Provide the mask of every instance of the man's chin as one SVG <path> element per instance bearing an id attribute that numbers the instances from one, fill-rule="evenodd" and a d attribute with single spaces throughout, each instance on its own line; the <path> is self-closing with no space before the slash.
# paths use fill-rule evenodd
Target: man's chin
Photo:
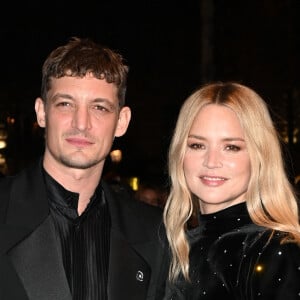
<path id="1" fill-rule="evenodd" d="M 67 167 L 77 169 L 88 169 L 98 164 L 100 162 L 97 160 L 91 160 L 85 159 L 65 158 L 65 157 L 60 159 L 62 164 L 66 166 Z"/>

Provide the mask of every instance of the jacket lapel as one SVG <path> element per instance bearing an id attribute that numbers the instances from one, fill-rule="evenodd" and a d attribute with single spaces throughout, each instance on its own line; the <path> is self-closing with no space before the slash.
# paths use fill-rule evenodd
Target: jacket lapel
<path id="1" fill-rule="evenodd" d="M 134 300 L 141 300 L 146 299 L 151 273 L 150 267 L 145 261 L 125 239 L 117 232 L 112 229 L 111 234 L 111 242 L 110 247 L 111 247 L 109 263 L 108 292 L 108 299 L 111 300 L 127 299 Z"/>
<path id="2" fill-rule="evenodd" d="M 51 299 L 70 300 L 71 296 L 60 255 L 56 246 L 55 236 L 53 224 L 49 215 L 44 222 L 34 231 L 30 235 L 9 251 L 8 255 L 9 255 L 20 279 L 23 283 L 25 289 L 30 300 L 46 300 Z"/>
<path id="3" fill-rule="evenodd" d="M 60 254 L 55 247 L 55 237 L 50 216 L 42 170 L 42 160 L 37 164 L 33 165 L 30 169 L 25 170 L 15 177 L 12 182 L 9 196 L 10 200 L 5 224 L 0 233 L 1 244 L 0 253 L 7 253 L 11 259 L 17 273 L 22 282 L 27 293 L 32 300 L 54 299 L 71 300 L 71 296 L 62 265 Z"/>
<path id="4" fill-rule="evenodd" d="M 145 259 L 145 253 L 142 249 L 147 248 L 151 252 L 151 246 L 142 224 L 137 220 L 141 217 L 136 214 L 136 209 L 131 207 L 133 200 L 124 198 L 124 194 L 112 194 L 110 189 L 103 181 L 102 184 L 108 204 L 112 221 L 110 249 L 109 275 L 108 277 L 108 300 L 117 300 L 122 299 L 126 294 L 126 299 L 137 300 L 146 299 L 148 291 L 151 274 L 151 269 L 148 262 Z"/>

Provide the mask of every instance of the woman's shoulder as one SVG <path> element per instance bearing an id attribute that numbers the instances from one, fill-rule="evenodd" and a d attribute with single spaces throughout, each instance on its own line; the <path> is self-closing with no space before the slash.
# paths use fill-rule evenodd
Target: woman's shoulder
<path id="1" fill-rule="evenodd" d="M 219 276 L 225 280 L 225 285 L 243 294 L 247 291 L 256 294 L 265 295 L 265 299 L 273 299 L 274 294 L 286 292 L 284 286 L 291 283 L 296 284 L 300 279 L 300 247 L 295 243 L 290 242 L 284 243 L 283 238 L 287 235 L 284 232 L 274 231 L 254 225 L 249 228 L 244 228 L 237 232 L 228 233 L 222 237 L 215 243 L 211 253 L 210 262 L 213 269 Z M 296 293 L 294 288 L 292 294 Z"/>
<path id="2" fill-rule="evenodd" d="M 300 247 L 297 243 L 291 242 L 284 242 L 287 233 L 264 228 L 253 224 L 253 225 L 235 232 L 228 233 L 220 237 L 214 244 L 210 252 L 210 259 L 218 269 L 229 270 L 236 266 L 237 269 L 241 269 L 241 266 L 245 267 L 251 264 L 251 268 L 255 271 L 256 265 L 260 264 L 264 266 L 276 266 L 281 265 L 288 268 L 288 266 L 297 268 L 300 276 Z"/>
<path id="3" fill-rule="evenodd" d="M 251 255 L 263 256 L 264 254 L 268 253 L 268 257 L 272 253 L 276 254 L 286 252 L 295 252 L 300 258 L 300 248 L 298 244 L 291 242 L 286 242 L 287 233 L 269 229 L 255 224 L 248 224 L 248 225 L 226 233 L 219 237 L 215 242 L 212 248 L 212 255 L 219 256 L 223 254 L 223 256 L 230 255 L 230 253 L 236 256 L 245 257 Z"/>
<path id="4" fill-rule="evenodd" d="M 218 237 L 211 247 L 209 255 L 210 255 L 210 261 L 214 262 L 217 268 L 226 268 L 226 266 L 230 266 L 237 265 L 237 261 L 239 261 L 243 259 L 251 253 L 257 255 L 265 246 L 271 235 L 271 231 L 265 228 L 252 223 L 236 229 L 225 233 Z"/>

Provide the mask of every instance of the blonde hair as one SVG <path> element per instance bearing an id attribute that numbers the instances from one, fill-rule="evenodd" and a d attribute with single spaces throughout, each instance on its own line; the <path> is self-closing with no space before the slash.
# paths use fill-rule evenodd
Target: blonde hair
<path id="1" fill-rule="evenodd" d="M 211 104 L 223 105 L 232 109 L 236 114 L 244 131 L 246 143 L 250 158 L 251 166 L 251 175 L 246 196 L 246 204 L 251 218 L 257 225 L 289 233 L 281 242 L 293 242 L 300 243 L 300 230 L 297 198 L 287 176 L 281 149 L 280 138 L 274 126 L 266 103 L 255 91 L 241 84 L 232 82 L 224 83 L 217 82 L 206 85 L 196 91 L 186 99 L 180 110 L 176 125 L 169 149 L 168 160 L 168 166 L 171 185 L 169 194 L 164 211 L 164 221 L 172 254 L 172 258 L 169 277 L 173 281 L 181 272 L 185 278 L 189 279 L 189 246 L 186 238 L 187 222 L 193 214 L 198 213 L 198 202 L 188 189 L 183 170 L 183 161 L 186 149 L 188 135 L 191 127 L 200 110 L 206 105 Z"/>

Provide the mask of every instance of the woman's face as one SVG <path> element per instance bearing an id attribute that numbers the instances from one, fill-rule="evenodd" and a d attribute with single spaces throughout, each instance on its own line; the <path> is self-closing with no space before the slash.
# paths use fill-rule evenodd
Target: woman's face
<path id="1" fill-rule="evenodd" d="M 194 121 L 190 130 L 187 142 L 187 146 L 183 164 L 185 177 L 189 188 L 192 193 L 197 196 L 200 202 L 200 211 L 205 214 L 215 212 L 238 203 L 246 201 L 245 196 L 249 183 L 251 172 L 250 160 L 242 128 L 236 115 L 231 109 L 220 105 L 210 104 L 201 109 Z"/>

